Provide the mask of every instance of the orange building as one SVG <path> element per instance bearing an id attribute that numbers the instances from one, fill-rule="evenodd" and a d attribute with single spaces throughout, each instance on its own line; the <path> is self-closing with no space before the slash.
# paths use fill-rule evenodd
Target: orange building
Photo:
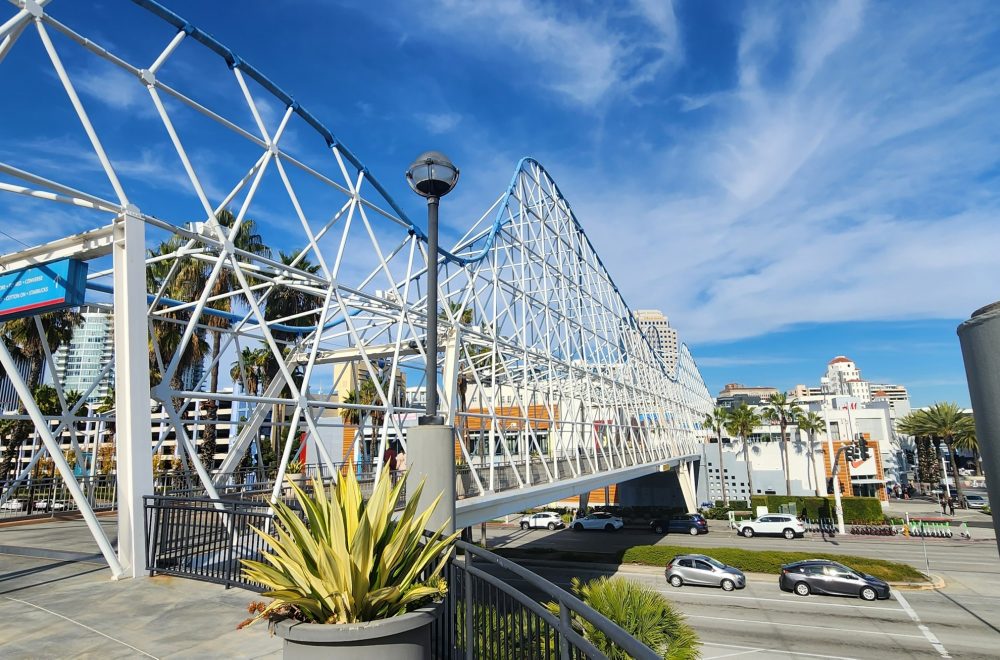
<path id="1" fill-rule="evenodd" d="M 847 446 L 852 443 L 841 441 L 834 441 L 834 452 L 839 455 L 839 467 L 838 474 L 843 494 L 858 496 L 874 496 L 885 502 L 889 498 L 886 490 L 881 456 L 878 442 L 870 440 L 869 434 L 863 434 L 867 441 L 870 455 L 868 460 L 864 461 L 858 460 L 848 461 L 844 453 L 840 452 L 841 447 Z M 827 482 L 832 478 L 831 456 L 824 451 L 824 463 Z"/>

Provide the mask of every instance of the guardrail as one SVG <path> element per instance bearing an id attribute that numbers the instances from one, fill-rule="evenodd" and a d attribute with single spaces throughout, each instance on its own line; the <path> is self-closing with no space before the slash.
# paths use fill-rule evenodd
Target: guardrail
<path id="1" fill-rule="evenodd" d="M 435 658 L 503 658 L 533 660 L 572 660 L 607 657 L 582 635 L 581 620 L 594 627 L 632 658 L 650 660 L 660 657 L 620 627 L 571 594 L 512 562 L 471 544 L 457 540 L 451 561 L 444 571 L 450 587 L 441 612 L 432 629 L 431 656 Z M 261 592 L 263 587 L 242 577 L 240 559 L 261 560 L 267 544 L 249 528 L 268 529 L 273 517 L 266 506 L 254 502 L 149 495 L 144 499 L 147 540 L 146 567 L 150 574 L 166 574 Z M 513 579 L 546 596 L 544 603 L 509 584 Z M 559 605 L 555 614 L 545 606 L 549 602 Z"/>
<path id="2" fill-rule="evenodd" d="M 0 489 L 0 522 L 22 519 L 29 519 L 51 517 L 59 514 L 76 512 L 79 508 L 62 478 L 56 477 L 27 478 L 19 482 L 12 482 Z M 115 475 L 83 476 L 76 478 L 93 511 L 105 511 L 114 510 L 117 506 L 117 481 Z"/>

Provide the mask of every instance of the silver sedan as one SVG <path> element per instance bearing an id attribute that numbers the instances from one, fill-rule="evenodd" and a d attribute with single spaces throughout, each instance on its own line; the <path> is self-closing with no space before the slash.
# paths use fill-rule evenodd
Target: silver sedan
<path id="1" fill-rule="evenodd" d="M 697 554 L 677 555 L 666 565 L 665 576 L 670 584 L 675 587 L 680 587 L 686 584 L 721 587 L 725 592 L 746 587 L 746 576 L 738 569 L 725 564 L 705 555 Z"/>

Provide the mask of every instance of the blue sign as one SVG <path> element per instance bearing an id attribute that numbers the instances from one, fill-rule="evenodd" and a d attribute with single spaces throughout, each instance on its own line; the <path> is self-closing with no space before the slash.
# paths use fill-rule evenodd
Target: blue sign
<path id="1" fill-rule="evenodd" d="M 26 268 L 16 271 L 0 273 L 0 320 L 7 320 L 36 314 L 61 308 L 79 306 L 83 304 L 85 299 L 85 289 L 88 264 L 77 259 L 64 259 Z"/>

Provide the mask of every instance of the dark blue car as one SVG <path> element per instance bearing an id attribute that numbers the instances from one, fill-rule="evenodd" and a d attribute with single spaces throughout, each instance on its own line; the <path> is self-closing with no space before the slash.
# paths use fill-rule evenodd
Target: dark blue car
<path id="1" fill-rule="evenodd" d="M 655 519 L 650 522 L 649 526 L 650 530 L 658 534 L 677 533 L 686 533 L 691 535 L 708 534 L 708 528 L 707 521 L 701 514 L 681 514 L 665 518 Z"/>

